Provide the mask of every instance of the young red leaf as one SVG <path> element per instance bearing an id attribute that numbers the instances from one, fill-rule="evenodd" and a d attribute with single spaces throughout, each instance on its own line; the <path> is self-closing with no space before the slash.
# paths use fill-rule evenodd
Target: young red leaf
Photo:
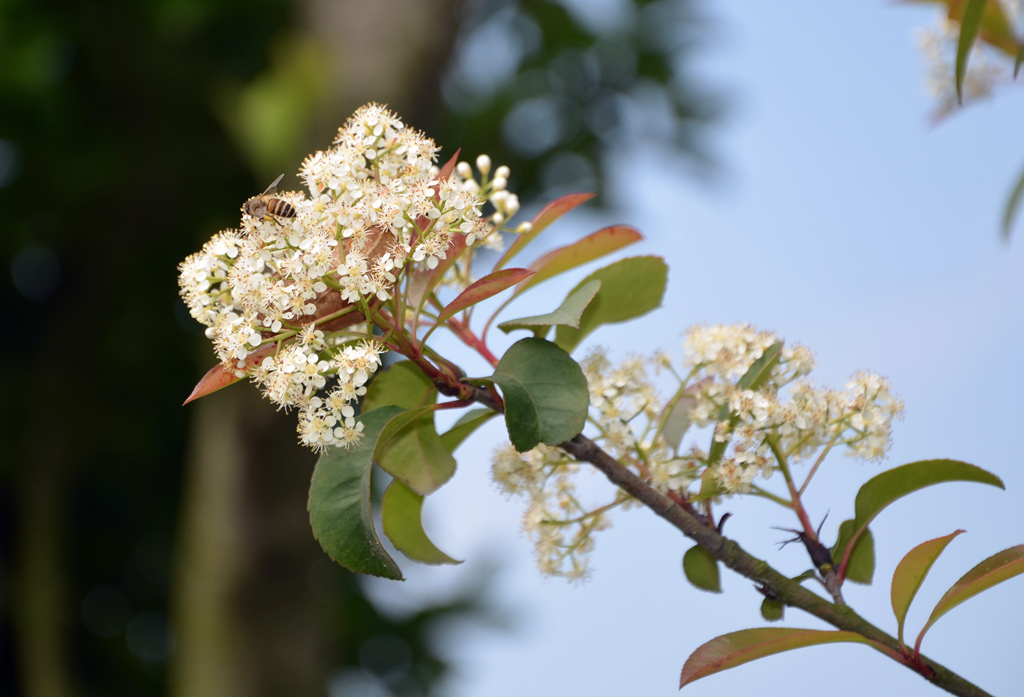
<path id="1" fill-rule="evenodd" d="M 195 400 L 219 390 L 243 378 L 237 376 L 234 371 L 227 371 L 222 364 L 217 364 L 207 372 L 195 387 L 187 399 L 183 402 L 183 406 Z M 239 369 L 246 373 L 262 361 L 266 355 L 274 349 L 275 345 L 271 344 L 260 348 L 248 355 L 244 362 L 244 367 Z"/>
<path id="2" fill-rule="evenodd" d="M 534 274 L 535 272 L 527 269 L 513 268 L 494 272 L 478 280 L 469 286 L 458 296 L 442 310 L 438 317 L 437 323 L 441 324 L 458 312 L 495 295 Z"/>
<path id="3" fill-rule="evenodd" d="M 635 228 L 625 225 L 614 225 L 602 229 L 569 245 L 553 250 L 531 263 L 530 268 L 536 270 L 536 274 L 520 285 L 515 292 L 515 296 L 541 282 L 571 269 L 599 258 L 643 239 L 643 235 Z"/>
<path id="4" fill-rule="evenodd" d="M 700 678 L 767 656 L 802 647 L 839 642 L 853 642 L 865 644 L 884 651 L 880 646 L 854 632 L 768 627 L 742 630 L 717 637 L 698 648 L 686 661 L 680 677 L 680 688 Z"/>
<path id="5" fill-rule="evenodd" d="M 414 272 L 411 279 L 409 295 L 409 303 L 411 307 L 421 308 L 426 298 L 440 283 L 448 269 L 455 263 L 466 248 L 466 237 L 462 235 L 455 235 L 452 239 L 451 244 L 445 252 L 445 256 L 434 269 L 420 269 Z"/>
<path id="6" fill-rule="evenodd" d="M 894 573 L 891 591 L 891 602 L 898 624 L 898 641 L 903 647 L 903 635 L 906 616 L 913 599 L 935 561 L 952 539 L 966 531 L 958 530 L 948 535 L 930 540 L 914 547 L 899 563 Z"/>
<path id="7" fill-rule="evenodd" d="M 539 235 L 539 233 L 559 218 L 586 201 L 594 197 L 595 193 L 576 193 L 563 196 L 549 203 L 537 213 L 531 222 L 532 226 L 529 232 L 517 236 L 513 243 L 495 265 L 495 269 L 499 269 L 507 263 Z"/>
<path id="8" fill-rule="evenodd" d="M 936 605 L 916 641 L 915 650 L 919 649 L 923 637 L 929 628 L 942 616 L 963 602 L 996 585 L 1011 578 L 1024 573 L 1024 545 L 1018 545 L 1002 551 L 986 559 L 973 568 L 946 592 Z"/>
<path id="9" fill-rule="evenodd" d="M 437 178 L 440 182 L 448 179 L 456 166 L 459 155 L 461 151 L 460 147 L 453 155 L 440 169 Z"/>

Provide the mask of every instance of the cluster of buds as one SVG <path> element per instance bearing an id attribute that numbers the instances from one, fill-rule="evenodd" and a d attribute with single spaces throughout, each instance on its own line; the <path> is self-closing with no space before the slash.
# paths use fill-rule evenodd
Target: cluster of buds
<path id="1" fill-rule="evenodd" d="M 460 251 L 482 245 L 500 248 L 502 224 L 520 208 L 517 196 L 507 191 L 508 168 L 500 166 L 490 179 L 491 162 L 485 155 L 477 159 L 479 182 L 464 162 L 443 177 L 435 163 L 437 148 L 432 140 L 403 124 L 395 115 L 377 104 L 359 109 L 340 130 L 333 147 L 305 158 L 299 173 L 309 192 L 268 193 L 245 202 L 239 228 L 220 232 L 180 265 L 179 286 L 192 316 L 204 325 L 223 367 L 239 377 L 249 375 L 272 401 L 284 409 L 298 408 L 300 441 L 317 451 L 358 442 L 360 433 L 352 403 L 365 392 L 365 383 L 380 364 L 384 345 L 373 337 L 376 317 L 405 319 L 394 298 L 409 289 L 402 280 L 435 269 L 456 244 Z M 468 263 L 450 266 L 446 281 L 464 286 L 469 283 Z M 485 216 L 481 209 L 489 202 L 494 212 Z"/>
<path id="2" fill-rule="evenodd" d="M 693 327 L 685 334 L 683 373 L 675 372 L 668 356 L 630 357 L 616 368 L 603 350 L 596 349 L 581 363 L 590 388 L 589 435 L 596 443 L 659 490 L 683 502 L 710 495 L 713 499 L 752 492 L 756 478 L 768 479 L 776 469 L 818 456 L 818 463 L 835 447 L 845 447 L 848 456 L 871 460 L 883 458 L 889 447 L 892 421 L 902 415 L 903 406 L 884 377 L 869 373 L 857 373 L 842 391 L 817 388 L 805 379 L 815 366 L 811 351 L 801 346 L 785 347 L 774 333 L 755 330 L 747 325 Z M 492 474 L 504 492 L 524 495 L 531 501 L 524 528 L 535 541 L 539 568 L 547 574 L 578 578 L 587 567 L 585 554 L 592 548 L 591 533 L 608 525 L 607 511 L 631 501 L 620 492 L 613 501 L 587 507 L 574 495 L 570 478 L 577 465 L 562 451 L 544 446 L 520 455 L 508 447 L 495 451 Z M 742 386 L 743 378 L 768 351 L 779 352 L 753 388 Z M 677 386 L 669 400 L 660 397 L 651 375 L 663 370 L 671 372 Z M 691 438 L 682 438 L 689 425 L 709 432 L 710 447 L 703 449 Z"/>

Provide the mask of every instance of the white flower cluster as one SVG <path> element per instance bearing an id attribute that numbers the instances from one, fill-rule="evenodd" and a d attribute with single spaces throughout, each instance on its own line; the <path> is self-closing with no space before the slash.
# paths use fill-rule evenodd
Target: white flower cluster
<path id="1" fill-rule="evenodd" d="M 340 130 L 333 148 L 308 156 L 299 171 L 310 193 L 267 193 L 243 205 L 240 229 L 221 232 L 180 265 L 179 286 L 192 316 L 204 325 L 223 365 L 240 377 L 250 374 L 268 398 L 284 408 L 300 407 L 299 431 L 302 442 L 316 450 L 357 442 L 361 427 L 355 421 L 351 404 L 365 389 L 364 384 L 380 363 L 381 345 L 373 341 L 371 329 L 341 331 L 366 322 L 395 296 L 402 274 L 435 269 L 458 241 L 458 251 L 478 244 L 501 245 L 500 226 L 519 209 L 518 199 L 506 189 L 509 168 L 500 166 L 491 180 L 487 156 L 478 157 L 479 183 L 468 165 L 462 164 L 444 178 L 434 164 L 437 150 L 433 141 L 405 125 L 387 109 L 372 104 L 358 110 Z M 495 212 L 485 218 L 480 208 L 489 201 Z"/>
<path id="2" fill-rule="evenodd" d="M 616 368 L 602 349 L 595 350 L 581 363 L 590 388 L 589 434 L 600 446 L 659 490 L 684 503 L 700 491 L 718 496 L 748 493 L 757 477 L 769 478 L 783 459 L 787 467 L 817 455 L 820 459 L 837 446 L 846 446 L 848 456 L 880 460 L 889 448 L 892 421 L 901 417 L 903 406 L 884 377 L 868 373 L 857 373 L 842 391 L 816 388 L 804 378 L 814 367 L 812 352 L 801 346 L 786 347 L 774 333 L 754 330 L 750 325 L 698 326 L 688 330 L 684 344 L 684 375 L 675 374 L 678 391 L 667 401 L 659 397 L 648 373 L 672 366 L 663 354 L 647 359 L 630 357 Z M 546 574 L 573 576 L 577 568 L 587 569 L 582 555 L 591 548 L 590 533 L 607 525 L 608 509 L 631 501 L 623 496 L 608 504 L 587 509 L 573 496 L 570 475 L 579 465 L 558 448 L 540 447 L 522 455 L 507 447 L 495 452 L 492 475 L 505 492 L 525 495 L 532 501 L 524 526 L 536 544 L 539 566 Z M 711 445 L 707 451 L 682 440 L 687 425 L 711 428 Z M 761 375 L 764 360 L 755 371 L 758 381 L 743 380 L 769 350 L 779 355 Z"/>
<path id="3" fill-rule="evenodd" d="M 580 465 L 571 461 L 564 452 L 557 448 L 541 445 L 525 453 L 517 453 L 509 444 L 497 448 L 493 454 L 492 476 L 501 489 L 508 494 L 522 495 L 530 501 L 523 519 L 523 528 L 534 544 L 536 563 L 542 574 L 576 580 L 585 579 L 589 573 L 589 556 L 594 544 L 590 533 L 609 527 L 608 506 L 589 509 L 579 501 L 573 477 L 578 471 Z"/>
<path id="4" fill-rule="evenodd" d="M 687 331 L 684 365 L 689 366 L 693 405 L 687 417 L 697 427 L 714 425 L 713 441 L 731 446 L 713 463 L 702 453 L 690 460 L 695 469 L 707 467 L 724 494 L 747 493 L 758 474 L 768 479 L 784 457 L 786 464 L 793 464 L 841 445 L 848 446 L 848 455 L 865 459 L 882 459 L 889 448 L 892 420 L 902 416 L 903 403 L 891 393 L 889 382 L 878 374 L 859 373 L 848 383 L 846 392 L 818 388 L 802 378 L 813 370 L 813 356 L 804 346 L 785 347 L 757 389 L 744 389 L 738 383 L 760 357 L 781 340 L 771 332 L 758 332 L 747 325 L 695 327 Z"/>

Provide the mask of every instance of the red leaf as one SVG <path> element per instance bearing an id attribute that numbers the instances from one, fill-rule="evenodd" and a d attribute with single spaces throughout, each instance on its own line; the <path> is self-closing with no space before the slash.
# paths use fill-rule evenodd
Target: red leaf
<path id="1" fill-rule="evenodd" d="M 532 227 L 530 231 L 518 236 L 496 265 L 494 269 L 499 269 L 507 263 L 538 235 L 541 231 L 558 219 L 576 207 L 595 196 L 595 193 L 577 193 L 563 196 L 549 203 L 535 215 L 532 221 Z"/>
<path id="2" fill-rule="evenodd" d="M 235 371 L 227 371 L 222 364 L 218 364 L 209 370 L 198 383 L 187 399 L 183 402 L 183 406 L 188 403 L 226 387 L 241 379 L 235 375 Z M 241 370 L 247 372 L 261 361 L 274 348 L 275 344 L 269 344 L 248 355 Z"/>
<path id="3" fill-rule="evenodd" d="M 635 228 L 625 225 L 613 225 L 597 231 L 573 243 L 551 251 L 536 260 L 529 266 L 538 272 L 516 290 L 516 295 L 541 282 L 571 269 L 604 256 L 643 239 L 643 235 Z"/>
<path id="4" fill-rule="evenodd" d="M 437 177 L 438 181 L 443 181 L 448 179 L 456 166 L 457 159 L 461 151 L 460 147 L 454 154 L 441 168 Z"/>
<path id="5" fill-rule="evenodd" d="M 495 272 L 476 281 L 467 288 L 441 311 L 437 320 L 437 324 L 441 324 L 458 312 L 497 294 L 516 284 L 535 273 L 535 271 L 519 268 L 513 268 Z"/>
<path id="6" fill-rule="evenodd" d="M 884 651 L 883 647 L 853 632 L 803 629 L 795 628 L 755 628 L 735 632 L 717 637 L 701 646 L 687 659 L 680 677 L 680 688 L 698 679 L 763 657 L 798 648 L 836 642 L 851 642 L 862 643 Z"/>

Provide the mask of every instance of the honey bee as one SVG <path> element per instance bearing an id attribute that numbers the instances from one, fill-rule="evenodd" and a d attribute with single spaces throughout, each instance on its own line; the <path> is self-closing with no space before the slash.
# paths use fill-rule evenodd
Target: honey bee
<path id="1" fill-rule="evenodd" d="M 283 218 L 294 218 L 297 214 L 295 208 L 285 200 L 269 196 L 275 190 L 284 175 L 282 174 L 273 181 L 262 194 L 251 198 L 244 203 L 242 208 L 243 212 L 257 220 L 272 216 Z"/>

